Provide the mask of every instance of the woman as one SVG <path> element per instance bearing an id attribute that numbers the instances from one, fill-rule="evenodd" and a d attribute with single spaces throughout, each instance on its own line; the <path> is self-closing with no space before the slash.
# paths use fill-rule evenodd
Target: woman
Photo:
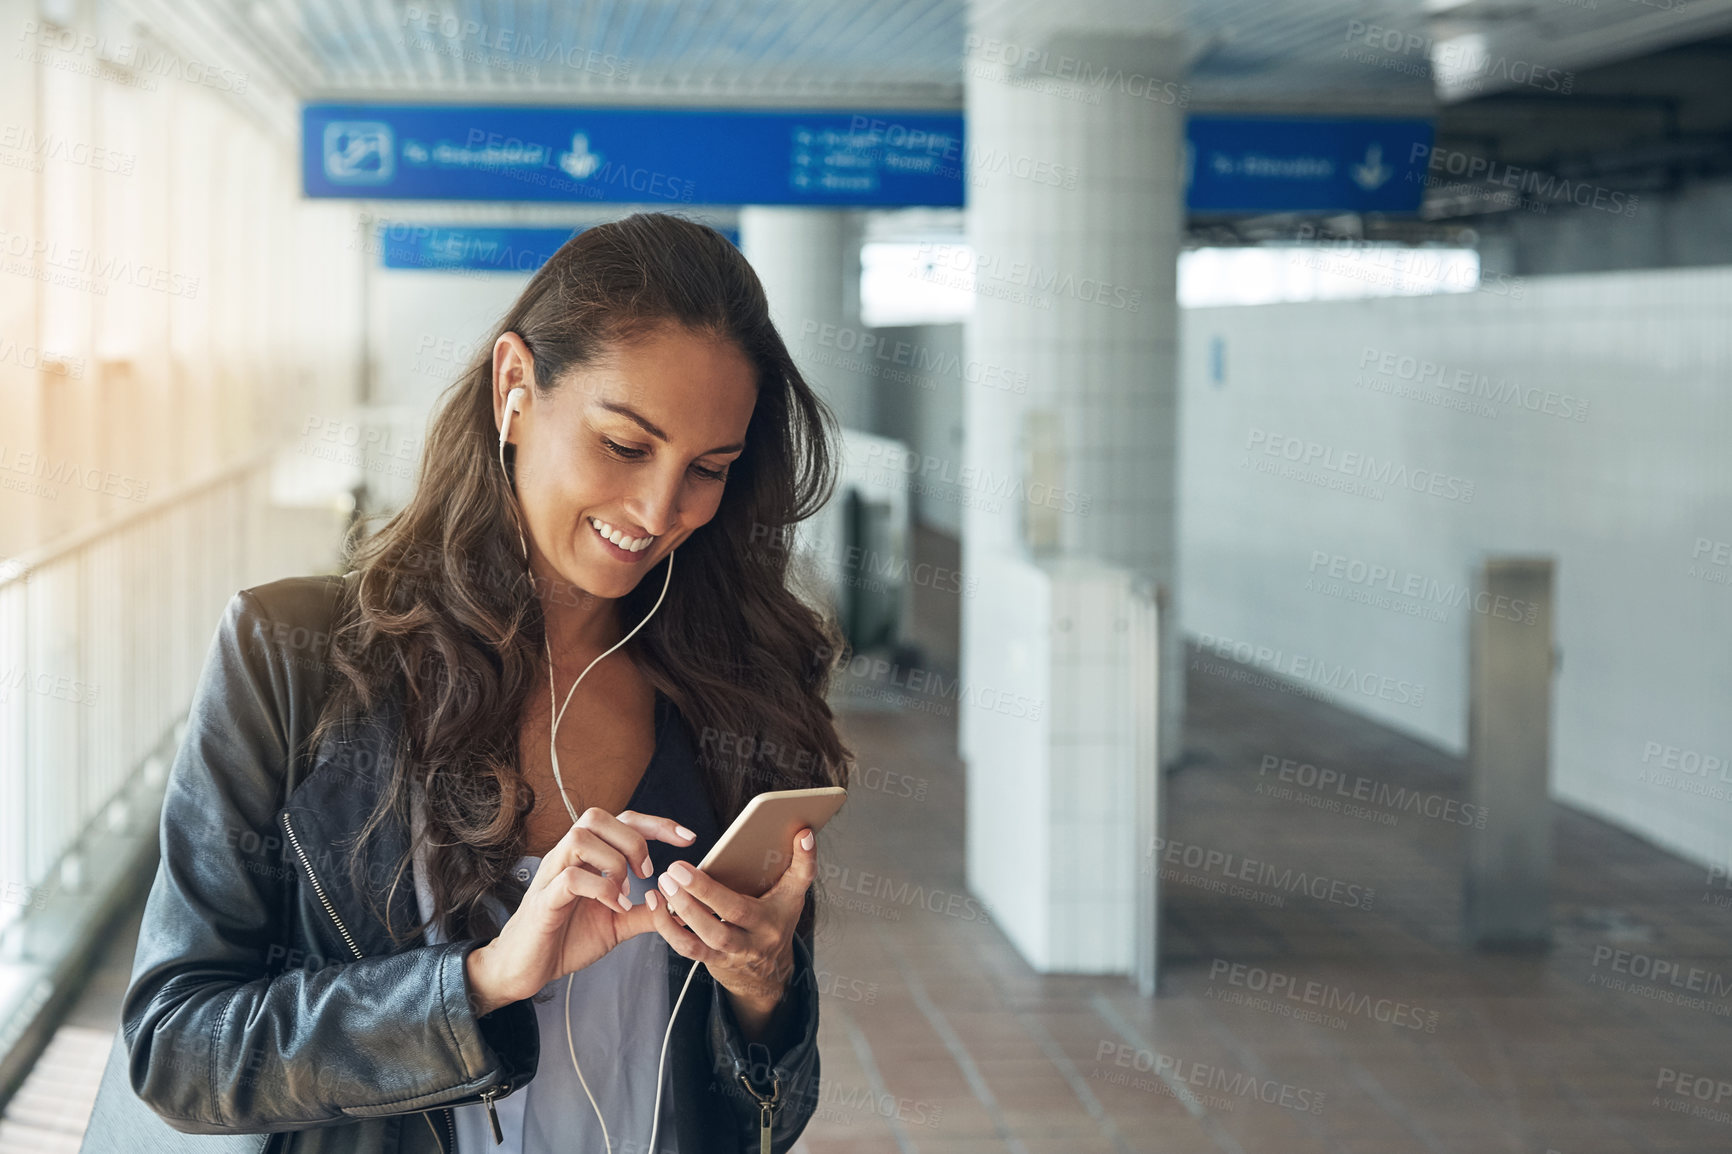
<path id="1" fill-rule="evenodd" d="M 811 514 L 831 495 L 834 419 L 797 372 L 748 263 L 717 231 L 669 215 L 640 214 L 575 235 L 537 272 L 434 418 L 413 499 L 354 553 L 347 577 L 288 578 L 233 597 L 203 674 L 165 800 L 160 864 L 122 1014 L 132 1090 L 177 1132 L 251 1135 L 271 1154 L 606 1150 L 702 1152 L 791 1148 L 816 1104 L 819 1070 L 813 957 L 815 838 L 797 834 L 782 881 L 760 899 L 737 894 L 692 868 L 757 791 L 845 784 L 847 756 L 825 701 L 835 629 L 787 589 L 787 553 L 750 546 Z M 762 748 L 808 750 L 794 768 L 696 753 Z"/>

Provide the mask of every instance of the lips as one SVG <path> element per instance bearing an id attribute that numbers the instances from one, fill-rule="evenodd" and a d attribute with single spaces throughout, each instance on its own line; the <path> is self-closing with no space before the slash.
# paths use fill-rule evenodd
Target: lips
<path id="1" fill-rule="evenodd" d="M 594 532 L 618 552 L 630 556 L 640 555 L 655 540 L 654 536 L 632 537 L 627 535 L 621 530 L 598 518 L 590 517 L 589 521 Z"/>

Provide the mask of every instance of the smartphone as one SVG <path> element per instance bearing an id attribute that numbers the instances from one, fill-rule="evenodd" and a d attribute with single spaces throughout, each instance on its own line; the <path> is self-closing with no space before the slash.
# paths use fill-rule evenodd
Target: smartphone
<path id="1" fill-rule="evenodd" d="M 841 807 L 846 797 L 846 789 L 836 786 L 764 792 L 754 796 L 699 864 L 699 869 L 739 893 L 758 898 L 774 886 L 789 864 L 795 833 L 808 826 L 816 834 Z"/>

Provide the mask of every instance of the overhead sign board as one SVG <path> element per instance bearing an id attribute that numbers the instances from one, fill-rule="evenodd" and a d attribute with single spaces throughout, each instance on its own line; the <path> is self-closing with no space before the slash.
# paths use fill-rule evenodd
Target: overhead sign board
<path id="1" fill-rule="evenodd" d="M 315 104 L 303 108 L 303 189 L 308 197 L 725 205 L 960 206 L 963 202 L 962 116 L 953 112 L 570 108 L 542 106 L 372 105 Z"/>
<path id="2" fill-rule="evenodd" d="M 303 189 L 309 197 L 661 204 L 959 207 L 965 203 L 964 117 L 957 112 L 571 108 L 546 106 L 364 105 L 314 104 L 303 109 Z M 1193 213 L 1340 212 L 1416 213 L 1422 198 L 1434 126 L 1425 119 L 1212 116 L 1198 114 L 1187 119 L 1187 206 Z"/>
<path id="3" fill-rule="evenodd" d="M 1249 213 L 1338 211 L 1416 213 L 1423 196 L 1434 127 L 1428 119 L 1265 118 L 1192 115 L 1187 123 L 1187 207 L 1194 213 Z"/>
<path id="4" fill-rule="evenodd" d="M 386 221 L 377 225 L 382 267 L 393 269 L 461 270 L 519 273 L 536 271 L 575 233 L 574 229 L 470 226 L 441 226 L 409 221 Z"/>
<path id="5" fill-rule="evenodd" d="M 379 221 L 376 234 L 381 266 L 388 269 L 449 271 L 454 270 L 514 273 L 532 273 L 541 267 L 561 246 L 583 229 L 474 225 L 438 225 L 417 221 Z M 718 229 L 736 247 L 740 244 L 737 229 Z"/>

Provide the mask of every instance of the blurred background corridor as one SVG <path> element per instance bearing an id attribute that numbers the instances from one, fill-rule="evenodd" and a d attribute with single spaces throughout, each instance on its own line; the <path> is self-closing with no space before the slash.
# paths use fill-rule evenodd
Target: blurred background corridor
<path id="1" fill-rule="evenodd" d="M 791 541 L 805 591 L 849 639 L 831 700 L 857 761 L 848 805 L 820 843 L 823 1093 L 801 1153 L 1561 1154 L 1732 1151 L 1732 0 L 451 0 L 0 0 L 0 1154 L 77 1151 L 115 1034 L 159 845 L 162 791 L 216 623 L 233 592 L 286 576 L 341 571 L 344 534 L 381 522 L 414 491 L 430 413 L 539 265 L 577 231 L 640 210 L 677 212 L 721 229 L 758 270 L 784 340 L 847 433 L 836 498 Z"/>

